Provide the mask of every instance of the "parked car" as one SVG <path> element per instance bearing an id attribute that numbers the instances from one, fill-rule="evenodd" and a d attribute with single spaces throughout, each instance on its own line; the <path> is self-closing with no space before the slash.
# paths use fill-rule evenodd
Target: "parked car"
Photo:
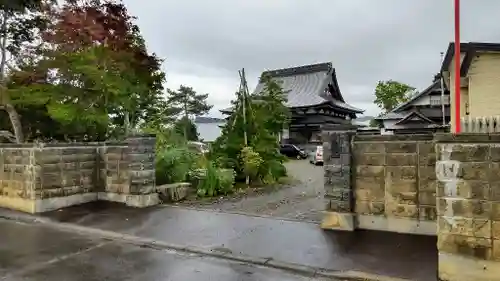
<path id="1" fill-rule="evenodd" d="M 317 146 L 316 149 L 309 154 L 309 162 L 315 165 L 323 165 L 323 146 Z"/>
<path id="2" fill-rule="evenodd" d="M 301 149 L 294 145 L 290 144 L 282 144 L 280 148 L 280 153 L 288 157 L 299 159 L 306 159 L 307 157 L 307 155 L 305 151 Z"/>

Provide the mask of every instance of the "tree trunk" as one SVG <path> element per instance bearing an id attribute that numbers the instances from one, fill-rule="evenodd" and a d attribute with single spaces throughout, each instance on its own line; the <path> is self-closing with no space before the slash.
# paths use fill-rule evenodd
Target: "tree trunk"
<path id="1" fill-rule="evenodd" d="M 8 114 L 11 122 L 17 144 L 24 142 L 24 138 L 22 130 L 22 125 L 20 117 L 15 108 L 11 103 L 5 86 L 6 82 L 5 75 L 6 77 L 7 53 L 7 24 L 8 16 L 5 10 L 2 15 L 1 30 L 4 34 L 0 41 L 0 53 L 1 58 L 0 63 L 0 108 L 3 108 Z"/>
<path id="2" fill-rule="evenodd" d="M 14 133 L 15 137 L 16 143 L 23 143 L 24 141 L 24 137 L 22 129 L 22 125 L 19 114 L 17 112 L 13 105 L 9 103 L 8 103 L 4 105 L 5 109 L 9 116 Z"/>

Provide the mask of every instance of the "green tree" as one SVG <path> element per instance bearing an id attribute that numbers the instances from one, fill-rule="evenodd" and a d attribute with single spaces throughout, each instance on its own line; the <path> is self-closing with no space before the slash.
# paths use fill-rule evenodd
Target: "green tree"
<path id="1" fill-rule="evenodd" d="M 253 103 L 253 107 L 259 112 L 256 115 L 264 119 L 262 121 L 267 130 L 276 136 L 282 132 L 284 128 L 288 126 L 291 116 L 290 111 L 286 105 L 287 99 L 287 94 L 283 89 L 278 81 L 269 77 L 263 77 L 262 80 L 264 84 L 263 90 L 252 97 L 256 102 Z"/>
<path id="2" fill-rule="evenodd" d="M 174 125 L 174 129 L 176 133 L 182 136 L 185 136 L 186 141 L 197 141 L 199 140 L 199 136 L 196 125 L 190 118 L 182 117 L 176 121 Z"/>
<path id="3" fill-rule="evenodd" d="M 22 56 L 21 51 L 26 49 L 26 45 L 34 43 L 47 23 L 47 11 L 55 1 L 35 0 L 10 1 L 2 0 L 0 3 L 0 110 L 6 111 L 10 124 L 1 124 L 4 130 L 0 131 L 0 135 L 18 143 L 24 142 L 24 137 L 21 118 L 12 101 L 11 95 L 7 86 L 9 82 L 8 76 L 10 72 L 15 71 L 15 60 Z M 9 131 L 12 130 L 13 134 Z"/>
<path id="4" fill-rule="evenodd" d="M 132 23 L 134 18 L 130 16 L 122 3 L 95 0 L 86 2 L 69 1 L 50 13 L 51 19 L 50 23 L 42 33 L 43 43 L 32 52 L 32 59 L 26 60 L 16 72 L 12 73 L 10 81 L 10 90 L 16 98 L 16 106 L 22 109 L 37 108 L 42 115 L 44 109 L 48 118 L 58 125 L 51 128 L 55 135 L 39 127 L 33 128 L 28 131 L 43 131 L 43 136 L 79 140 L 103 140 L 113 133 L 123 134 L 131 126 L 137 127 L 141 123 L 162 123 L 169 115 L 163 93 L 164 74 L 161 70 L 161 61 L 153 54 L 148 54 L 138 27 Z"/>
<path id="5" fill-rule="evenodd" d="M 242 163 L 243 160 L 248 158 L 244 152 L 251 148 L 252 153 L 258 153 L 251 157 L 253 159 L 259 158 L 259 165 L 253 165 L 259 169 L 252 180 L 260 180 L 264 182 L 271 182 L 276 180 L 286 173 L 283 163 L 285 159 L 279 152 L 279 143 L 277 137 L 277 133 L 281 132 L 288 121 L 288 113 L 285 105 L 286 99 L 281 86 L 273 80 L 269 79 L 264 81 L 265 86 L 262 92 L 258 94 L 250 96 L 245 94 L 245 90 L 241 90 L 236 93 L 236 99 L 231 103 L 234 110 L 223 127 L 221 136 L 217 139 L 213 145 L 213 153 L 220 164 L 227 168 L 231 168 L 236 171 L 238 180 L 242 180 L 248 175 L 245 171 L 250 163 Z M 247 136 L 247 143 L 245 146 L 245 132 Z"/>
<path id="6" fill-rule="evenodd" d="M 178 90 L 167 90 L 168 95 L 167 98 L 167 102 L 170 108 L 177 112 L 181 118 L 188 119 L 194 116 L 200 116 L 206 114 L 210 111 L 213 106 L 208 104 L 207 99 L 209 94 L 197 94 L 193 88 L 181 85 Z M 183 135 L 186 141 L 188 139 L 189 123 L 184 122 Z"/>
<path id="7" fill-rule="evenodd" d="M 400 104 L 407 101 L 416 93 L 415 88 L 406 84 L 392 80 L 386 81 L 379 81 L 375 89 L 375 104 L 381 108 L 385 113 L 389 112 Z"/>

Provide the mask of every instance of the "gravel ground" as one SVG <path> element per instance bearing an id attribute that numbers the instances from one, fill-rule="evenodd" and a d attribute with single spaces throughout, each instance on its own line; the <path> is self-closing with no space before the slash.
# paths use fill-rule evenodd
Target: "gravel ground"
<path id="1" fill-rule="evenodd" d="M 246 195 L 229 198 L 221 198 L 218 200 L 206 202 L 187 201 L 175 204 L 181 206 L 187 206 L 196 208 L 213 210 L 223 212 L 238 213 L 254 215 L 272 216 L 281 218 L 294 219 L 318 223 L 321 219 L 321 212 L 324 208 L 324 202 L 323 197 L 324 193 L 323 182 L 323 167 L 310 164 L 307 160 L 292 160 L 286 164 L 289 175 L 294 179 L 292 184 L 288 184 L 275 189 L 256 192 L 250 192 Z"/>

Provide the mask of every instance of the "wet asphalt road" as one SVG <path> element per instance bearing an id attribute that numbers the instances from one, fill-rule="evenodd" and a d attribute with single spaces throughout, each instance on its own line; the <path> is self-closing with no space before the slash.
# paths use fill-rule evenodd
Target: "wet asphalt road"
<path id="1" fill-rule="evenodd" d="M 294 275 L 279 270 L 220 260 L 170 251 L 150 249 L 123 243 L 107 241 L 51 228 L 38 224 L 27 224 L 10 221 L 0 220 L 0 280 L 19 281 L 130 281 L 134 280 L 141 281 L 178 281 L 195 280 L 206 281 L 210 280 L 219 281 L 255 281 L 259 280 L 280 281 L 302 281 L 323 280 Z"/>
<path id="2" fill-rule="evenodd" d="M 153 239 L 183 246 L 194 246 L 211 250 L 262 258 L 272 258 L 280 261 L 336 270 L 353 270 L 413 280 L 431 281 L 436 280 L 437 262 L 436 237 L 408 235 L 384 232 L 368 231 L 345 232 L 323 231 L 316 224 L 241 215 L 187 209 L 176 207 L 159 207 L 144 209 L 127 208 L 117 204 L 103 203 L 95 203 L 54 212 L 45 216 L 56 221 L 74 223 L 80 225 Z"/>

